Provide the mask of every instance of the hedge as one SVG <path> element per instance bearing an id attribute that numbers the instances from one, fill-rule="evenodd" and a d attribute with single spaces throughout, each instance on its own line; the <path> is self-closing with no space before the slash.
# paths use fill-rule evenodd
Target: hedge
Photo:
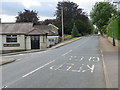
<path id="1" fill-rule="evenodd" d="M 114 21 L 113 20 L 111 25 L 110 24 L 107 26 L 107 34 L 108 36 L 112 37 L 112 33 L 114 31 L 114 37 L 115 39 L 120 39 L 120 17 L 116 18 Z M 111 26 L 112 26 L 112 27 Z M 110 28 L 111 27 L 111 28 Z"/>

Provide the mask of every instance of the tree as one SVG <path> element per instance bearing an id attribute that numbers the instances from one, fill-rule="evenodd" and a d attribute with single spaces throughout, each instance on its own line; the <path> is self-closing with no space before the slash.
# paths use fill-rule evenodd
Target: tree
<path id="1" fill-rule="evenodd" d="M 18 12 L 18 16 L 16 18 L 18 19 L 15 21 L 19 23 L 20 22 L 30 22 L 37 23 L 39 19 L 38 18 L 37 13 L 38 15 L 38 12 L 31 10 L 32 11 L 24 9 L 24 12 L 20 12 L 22 11 Z"/>
<path id="2" fill-rule="evenodd" d="M 76 28 L 77 26 L 78 31 L 82 36 L 87 34 L 91 34 L 92 33 L 94 28 L 91 22 L 92 21 L 87 20 L 89 21 L 82 21 L 81 19 L 77 19 L 77 20 L 72 21 L 69 27 L 72 28 L 73 28 L 75 22 Z"/>
<path id="3" fill-rule="evenodd" d="M 77 37 L 80 36 L 80 35 L 76 26 L 74 22 L 74 25 L 71 33 L 73 37 Z"/>
<path id="4" fill-rule="evenodd" d="M 84 11 L 83 13 L 83 9 L 77 7 L 79 6 L 75 3 L 68 1 L 61 1 L 63 2 L 58 2 L 57 7 L 56 13 L 55 14 L 57 23 L 56 21 L 56 24 L 59 28 L 60 31 L 59 32 L 60 36 L 61 34 L 61 26 L 62 28 L 61 23 L 61 10 L 63 7 L 63 11 L 64 23 L 64 30 L 65 34 L 71 34 L 72 28 L 70 25 L 71 25 L 71 22 L 77 19 L 80 19 L 85 22 L 88 18 L 86 14 L 85 13 Z"/>
<path id="5" fill-rule="evenodd" d="M 45 20 L 44 20 L 42 24 L 45 25 L 52 24 L 56 24 L 56 19 L 47 19 Z"/>
<path id="6" fill-rule="evenodd" d="M 112 15 L 110 14 L 114 13 L 115 14 L 116 13 L 115 6 L 111 4 L 108 2 L 97 2 L 94 6 L 91 13 L 90 12 L 90 16 L 92 20 L 93 24 L 95 24 L 98 28 L 100 31 L 101 29 L 104 25 L 107 25 L 107 22 L 110 20 L 108 19 L 112 17 Z"/>

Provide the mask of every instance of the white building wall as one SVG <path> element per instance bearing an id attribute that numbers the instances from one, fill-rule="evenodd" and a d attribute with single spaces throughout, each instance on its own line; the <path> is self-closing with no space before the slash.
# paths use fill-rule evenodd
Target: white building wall
<path id="1" fill-rule="evenodd" d="M 3 48 L 2 39 L 2 35 L 0 35 L 0 54 L 2 51 L 2 46 Z"/>
<path id="2" fill-rule="evenodd" d="M 40 36 L 40 48 L 41 50 L 45 50 L 47 47 L 47 40 L 46 36 Z"/>
<path id="3" fill-rule="evenodd" d="M 6 35 L 2 35 L 2 42 L 3 50 L 25 50 L 25 35 L 17 35 L 17 42 L 16 43 L 12 42 L 14 43 L 10 42 L 12 43 L 8 43 L 6 41 Z M 13 43 L 16 44 L 20 44 L 20 46 L 16 47 L 4 47 L 4 44 L 13 44 Z"/>
<path id="4" fill-rule="evenodd" d="M 30 50 L 31 48 L 31 36 L 27 36 L 26 39 L 26 50 Z"/>
<path id="5" fill-rule="evenodd" d="M 47 36 L 47 47 L 53 46 L 54 45 L 58 43 L 59 41 L 59 36 Z"/>
<path id="6" fill-rule="evenodd" d="M 18 41 L 19 44 L 20 42 L 20 47 L 18 48 L 23 49 L 25 50 L 25 35 L 17 35 Z"/>
<path id="7" fill-rule="evenodd" d="M 3 51 L 1 50 L 6 51 L 10 51 L 15 50 L 13 51 L 22 50 L 31 50 L 31 36 L 19 35 L 17 35 L 17 42 L 12 42 L 10 43 L 6 42 L 6 35 L 0 35 L 0 51 Z M 45 36 L 40 36 L 40 48 L 41 50 L 45 50 L 47 47 L 47 37 Z M 10 47 L 12 46 L 7 47 L 9 46 L 5 47 L 4 44 L 20 44 L 20 46 L 18 46 L 12 47 L 14 46 Z"/>

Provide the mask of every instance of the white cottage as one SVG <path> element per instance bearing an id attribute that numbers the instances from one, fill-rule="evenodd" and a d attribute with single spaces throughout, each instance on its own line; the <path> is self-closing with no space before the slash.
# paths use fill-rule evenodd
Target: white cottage
<path id="1" fill-rule="evenodd" d="M 59 28 L 52 24 L 47 24 L 49 25 L 36 25 L 33 27 L 40 28 L 38 29 L 47 33 L 47 47 L 49 47 L 54 45 L 58 43 L 59 41 L 58 30 Z"/>
<path id="2" fill-rule="evenodd" d="M 33 23 L 0 23 L 0 51 L 4 52 L 2 53 L 8 52 L 28 50 L 35 49 L 46 49 L 47 45 L 47 32 L 45 32 L 36 27 L 33 27 Z"/>

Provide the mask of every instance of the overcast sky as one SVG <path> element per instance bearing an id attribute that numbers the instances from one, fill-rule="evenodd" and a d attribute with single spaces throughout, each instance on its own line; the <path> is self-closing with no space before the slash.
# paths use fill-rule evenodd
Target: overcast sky
<path id="1" fill-rule="evenodd" d="M 49 19 L 55 18 L 54 14 L 56 10 L 56 8 L 58 1 L 64 1 L 62 0 L 2 0 L 2 3 L 1 2 L 1 0 L 0 0 L 0 4 L 2 4 L 2 5 L 0 5 L 1 6 L 2 6 L 2 10 L 0 10 L 0 17 L 2 20 L 2 22 L 15 22 L 16 18 L 15 18 L 18 14 L 19 11 L 23 11 L 25 9 L 35 10 L 38 11 L 38 15 L 40 18 L 40 20 Z M 73 1 L 73 2 L 78 4 L 80 6 L 78 7 L 84 9 L 84 12 L 87 12 L 89 16 L 90 11 L 91 11 L 93 6 L 95 3 L 96 2 L 105 1 L 103 0 L 70 0 L 68 1 Z"/>

